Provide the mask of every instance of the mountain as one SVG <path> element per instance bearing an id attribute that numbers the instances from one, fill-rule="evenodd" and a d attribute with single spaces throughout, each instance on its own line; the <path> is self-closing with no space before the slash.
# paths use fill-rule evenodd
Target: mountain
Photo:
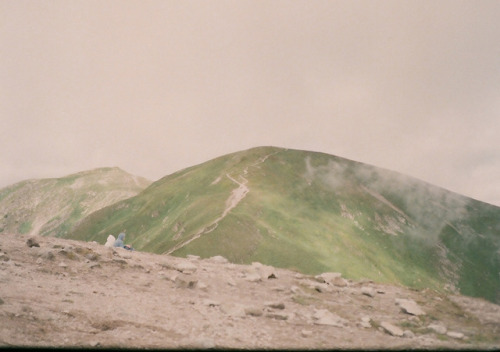
<path id="1" fill-rule="evenodd" d="M 193 254 L 205 258 L 220 254 L 233 262 L 246 264 L 256 261 L 282 268 L 290 268 L 309 274 L 331 271 L 340 272 L 349 279 L 367 278 L 380 282 L 402 285 L 419 289 L 425 287 L 483 297 L 494 302 L 500 302 L 500 208 L 446 190 L 398 173 L 327 154 L 270 147 L 261 147 L 231 154 L 176 172 L 155 182 L 138 195 L 97 211 L 86 218 L 66 237 L 103 243 L 108 235 L 126 231 L 126 240 L 138 250 L 182 256 Z"/>
<path id="2" fill-rule="evenodd" d="M 93 170 L 82 172 L 59 178 L 28 180 L 0 189 L 0 233 L 39 234 L 45 236 L 65 237 L 70 229 L 84 217 L 101 208 L 136 195 L 150 184 L 151 182 L 143 178 L 131 175 L 118 168 L 101 168 Z"/>

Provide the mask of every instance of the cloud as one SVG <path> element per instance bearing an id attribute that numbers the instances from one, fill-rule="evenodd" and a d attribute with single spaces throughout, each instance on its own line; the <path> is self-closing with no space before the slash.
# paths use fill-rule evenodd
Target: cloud
<path id="1" fill-rule="evenodd" d="M 30 177 L 60 176 L 87 168 L 115 165 L 154 180 L 179 169 L 228 153 L 260 145 L 272 145 L 325 152 L 403 172 L 461 193 L 500 205 L 500 184 L 489 175 L 499 173 L 500 143 L 492 131 L 498 131 L 499 91 L 498 47 L 500 6 L 498 2 L 442 1 L 438 2 L 278 1 L 252 1 L 201 3 L 162 1 L 134 2 L 110 1 L 34 2 L 22 1 L 0 2 L 0 21 L 4 27 L 0 35 L 0 115 L 2 120 L 0 158 L 3 169 L 0 186 Z M 485 160 L 475 165 L 471 160 Z"/>

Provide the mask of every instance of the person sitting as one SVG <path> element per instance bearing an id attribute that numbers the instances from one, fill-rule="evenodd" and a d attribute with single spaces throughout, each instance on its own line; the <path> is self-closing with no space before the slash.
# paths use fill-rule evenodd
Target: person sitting
<path id="1" fill-rule="evenodd" d="M 127 250 L 133 251 L 134 249 L 129 245 L 125 245 L 124 242 L 125 236 L 125 232 L 124 234 L 123 232 L 118 235 L 118 238 L 114 243 L 113 247 L 118 247 L 123 248 Z"/>
<path id="2" fill-rule="evenodd" d="M 113 247 L 116 240 L 114 236 L 110 234 L 107 239 L 107 240 L 105 244 L 106 247 Z"/>
<path id="3" fill-rule="evenodd" d="M 125 244 L 124 246 L 125 232 L 124 234 L 123 232 L 119 234 L 117 239 L 115 241 L 113 245 L 113 247 L 117 247 L 124 248 Z"/>

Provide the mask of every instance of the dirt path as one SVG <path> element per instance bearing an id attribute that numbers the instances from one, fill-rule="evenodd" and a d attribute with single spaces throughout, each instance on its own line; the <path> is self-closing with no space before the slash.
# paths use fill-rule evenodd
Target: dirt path
<path id="1" fill-rule="evenodd" d="M 248 175 L 248 168 L 247 166 L 239 176 L 243 181 L 239 181 L 228 173 L 226 173 L 226 177 L 239 186 L 234 189 L 229 197 L 226 201 L 225 208 L 222 214 L 207 226 L 202 229 L 187 240 L 178 244 L 162 254 L 169 255 L 198 239 L 203 235 L 205 235 L 215 230 L 218 226 L 219 222 L 223 220 L 230 212 L 233 209 L 243 200 L 250 190 L 247 186 L 248 180 L 243 175 Z M 258 159 L 256 163 L 249 166 L 251 167 L 256 167 L 266 161 L 270 156 L 280 152 L 278 151 L 264 156 Z"/>
<path id="2" fill-rule="evenodd" d="M 418 291 L 366 281 L 351 281 L 334 274 L 315 277 L 259 264 L 239 265 L 228 263 L 222 256 L 204 260 L 191 255 L 188 259 L 108 248 L 100 244 L 41 237 L 34 238 L 40 247 L 27 247 L 28 236 L 0 234 L 0 346 L 102 347 L 153 348 L 325 349 L 450 348 L 500 348 L 500 306 L 482 300 L 460 296 L 447 296 L 426 290 Z M 408 300 L 424 311 L 423 315 L 414 315 L 403 312 L 401 299 Z"/>

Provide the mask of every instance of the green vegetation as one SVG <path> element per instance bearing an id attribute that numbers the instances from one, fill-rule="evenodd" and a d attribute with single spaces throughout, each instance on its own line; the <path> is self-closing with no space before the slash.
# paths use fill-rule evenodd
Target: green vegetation
<path id="1" fill-rule="evenodd" d="M 126 231 L 126 241 L 139 250 L 183 256 L 193 254 L 203 257 L 221 255 L 236 263 L 249 263 L 256 261 L 273 266 L 293 269 L 306 274 L 316 274 L 328 271 L 341 272 L 345 278 L 358 279 L 364 278 L 421 289 L 428 288 L 441 292 L 446 285 L 454 286 L 467 295 L 483 297 L 494 302 L 500 302 L 500 208 L 476 201 L 397 173 L 326 154 L 269 147 L 261 147 L 227 155 L 171 174 L 150 185 L 136 196 L 113 203 L 92 213 L 84 206 L 85 198 L 72 193 L 71 212 L 64 214 L 53 213 L 47 219 L 45 234 L 104 243 L 108 235 Z M 95 182 L 89 192 L 99 194 L 101 185 Z M 66 179 L 63 183 L 74 187 L 78 179 Z M 223 217 L 231 199 L 234 207 Z M 244 194 L 245 186 L 250 191 Z"/>
<path id="2" fill-rule="evenodd" d="M 28 233 L 31 229 L 32 225 L 31 222 L 27 221 L 28 222 L 23 222 L 19 227 L 19 232 L 20 234 L 24 234 Z"/>
<path id="3" fill-rule="evenodd" d="M 60 178 L 23 181 L 0 190 L 0 227 L 5 232 L 28 234 L 36 233 L 45 236 L 66 237 L 78 222 L 91 213 L 103 207 L 137 194 L 150 184 L 147 180 L 135 177 L 117 168 L 103 168 L 79 173 Z"/>

